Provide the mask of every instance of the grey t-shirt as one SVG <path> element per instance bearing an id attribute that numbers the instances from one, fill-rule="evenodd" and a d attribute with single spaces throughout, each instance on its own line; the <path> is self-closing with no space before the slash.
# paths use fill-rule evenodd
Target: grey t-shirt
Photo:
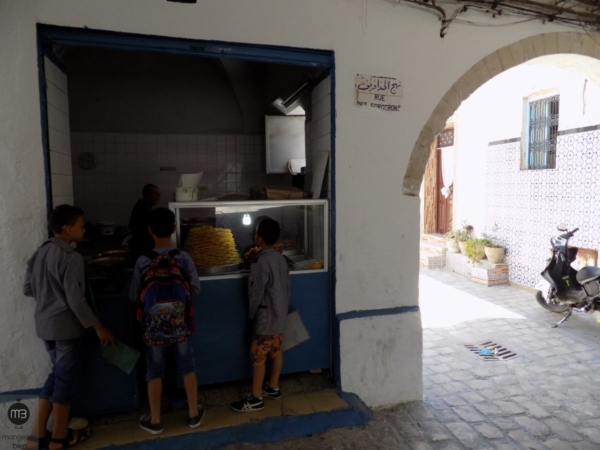
<path id="1" fill-rule="evenodd" d="M 24 294 L 36 300 L 35 321 L 37 335 L 43 340 L 65 340 L 79 337 L 89 328 L 99 320 L 85 296 L 85 267 L 83 259 L 72 246 L 59 239 L 52 238 L 44 242 L 28 261 L 24 287 Z"/>
<path id="2" fill-rule="evenodd" d="M 269 335 L 282 334 L 285 330 L 285 326 L 291 294 L 289 270 L 285 258 L 276 250 L 270 249 L 262 251 L 258 256 L 256 262 L 252 264 L 249 282 L 249 319 L 253 320 L 253 330 L 255 335 Z"/>

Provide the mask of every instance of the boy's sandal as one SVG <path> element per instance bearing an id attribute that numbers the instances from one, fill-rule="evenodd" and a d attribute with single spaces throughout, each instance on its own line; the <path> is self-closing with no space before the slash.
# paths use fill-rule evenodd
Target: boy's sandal
<path id="1" fill-rule="evenodd" d="M 73 447 L 79 444 L 88 440 L 91 436 L 92 432 L 91 428 L 80 429 L 75 442 L 71 443 L 74 437 L 74 430 L 69 428 L 68 432 L 66 437 L 62 439 L 55 438 L 51 438 L 50 441 L 52 443 L 60 444 L 62 445 L 61 449 L 65 449 Z"/>
<path id="2" fill-rule="evenodd" d="M 27 437 L 26 442 L 35 444 L 33 446 L 27 445 L 25 448 L 28 450 L 33 450 L 37 449 L 42 450 L 47 450 L 50 442 L 51 434 L 48 430 L 44 437 L 39 437 L 31 435 Z"/>

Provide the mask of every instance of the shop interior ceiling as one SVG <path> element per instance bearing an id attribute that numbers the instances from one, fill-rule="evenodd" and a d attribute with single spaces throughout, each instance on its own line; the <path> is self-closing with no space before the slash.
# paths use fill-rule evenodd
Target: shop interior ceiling
<path id="1" fill-rule="evenodd" d="M 200 84 L 206 71 L 217 74 L 219 83 L 228 87 L 231 94 L 235 96 L 242 115 L 251 110 L 261 123 L 245 124 L 246 128 L 258 127 L 264 132 L 264 115 L 281 115 L 300 106 L 310 115 L 310 97 L 308 94 L 329 71 L 321 67 L 308 67 L 220 58 L 107 49 L 53 46 L 52 50 L 64 63 L 68 70 L 69 84 L 76 83 L 78 78 L 94 81 L 105 79 L 112 79 L 121 84 L 120 90 L 130 86 L 134 89 L 138 88 L 136 81 L 146 77 L 153 77 L 157 80 L 176 84 L 179 79 L 197 79 Z M 73 131 L 91 131 L 78 129 L 77 114 L 72 117 Z M 103 92 L 94 92 L 96 100 L 102 96 Z M 251 129 L 244 129 L 239 132 L 255 131 Z M 284 107 L 280 105 L 287 100 Z"/>

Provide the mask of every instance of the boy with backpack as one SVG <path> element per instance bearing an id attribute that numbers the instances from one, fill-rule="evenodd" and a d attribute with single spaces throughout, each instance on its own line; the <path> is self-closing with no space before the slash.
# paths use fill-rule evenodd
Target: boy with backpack
<path id="1" fill-rule="evenodd" d="M 167 352 L 171 350 L 175 351 L 178 371 L 183 378 L 188 404 L 189 427 L 194 428 L 200 426 L 205 411 L 198 406 L 197 384 L 191 339 L 194 330 L 193 313 L 193 297 L 200 293 L 200 284 L 195 265 L 189 254 L 176 248 L 171 242 L 171 236 L 175 231 L 175 214 L 166 208 L 158 208 L 151 212 L 149 230 L 155 242 L 155 249 L 146 256 L 142 256 L 137 260 L 130 290 L 130 299 L 138 304 L 137 318 L 141 321 L 144 332 L 143 337 L 146 347 L 148 394 L 150 406 L 150 414 L 142 417 L 138 426 L 154 435 L 162 433 L 161 408 L 162 380 L 165 374 L 165 364 Z"/>
<path id="2" fill-rule="evenodd" d="M 237 412 L 250 412 L 264 409 L 263 395 L 276 400 L 282 397 L 279 387 L 279 378 L 283 364 L 282 338 L 285 328 L 291 293 L 289 272 L 286 260 L 283 255 L 274 247 L 280 235 L 280 228 L 279 223 L 267 217 L 258 223 L 255 236 L 255 242 L 262 249 L 251 266 L 251 271 L 249 281 L 249 317 L 253 322 L 253 335 L 250 351 L 251 360 L 253 367 L 253 380 L 252 393 L 239 401 L 231 404 L 231 408 Z M 269 382 L 264 382 L 267 357 L 271 359 L 272 364 Z"/>

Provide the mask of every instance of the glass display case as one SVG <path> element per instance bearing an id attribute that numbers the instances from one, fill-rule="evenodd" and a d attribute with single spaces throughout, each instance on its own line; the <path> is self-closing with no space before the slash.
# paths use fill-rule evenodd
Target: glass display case
<path id="1" fill-rule="evenodd" d="M 177 246 L 190 254 L 196 264 L 200 277 L 248 274 L 253 256 L 259 251 L 254 242 L 254 233 L 258 222 L 267 217 L 275 220 L 281 225 L 281 235 L 275 247 L 285 256 L 291 273 L 324 272 L 329 268 L 329 245 L 328 200 L 291 200 L 279 201 L 269 200 L 264 201 L 176 202 L 169 203 L 169 208 L 176 214 L 176 233 L 173 238 Z"/>

